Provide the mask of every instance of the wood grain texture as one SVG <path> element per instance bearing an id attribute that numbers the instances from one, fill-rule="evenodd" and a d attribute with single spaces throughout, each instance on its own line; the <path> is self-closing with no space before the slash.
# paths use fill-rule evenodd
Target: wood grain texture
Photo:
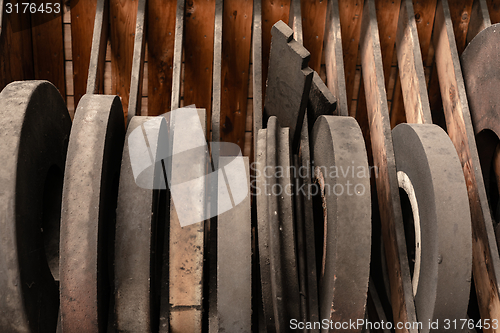
<path id="1" fill-rule="evenodd" d="M 133 57 L 134 38 L 138 3 L 138 0 L 110 0 L 110 31 L 111 53 L 112 79 L 112 93 L 121 97 L 125 119 L 127 118 Z"/>
<path id="2" fill-rule="evenodd" d="M 180 107 L 181 90 L 182 82 L 182 77 L 181 77 L 183 65 L 182 66 L 183 52 L 184 28 L 184 18 L 185 0 L 177 0 L 175 26 L 174 49 L 173 59 L 172 78 L 171 108 L 171 111 Z"/>
<path id="3" fill-rule="evenodd" d="M 253 0 L 225 0 L 224 4 L 222 34 L 222 74 L 220 128 L 220 137 L 221 141 L 234 143 L 239 145 L 242 151 L 244 150 L 245 138 L 245 125 L 247 113 L 247 101 L 249 69 L 252 27 Z"/>
<path id="4" fill-rule="evenodd" d="M 380 171 L 376 181 L 384 244 L 387 266 L 390 267 L 389 276 L 394 322 L 415 322 L 416 318 L 410 273 L 407 255 L 402 214 L 400 204 L 399 191 L 389 117 L 383 70 L 382 55 L 379 40 L 379 33 L 374 1 L 368 0 L 365 4 L 361 34 L 361 57 L 364 85 L 365 89 L 373 152 L 373 161 Z M 396 330 L 396 332 L 416 332 L 419 330 Z"/>
<path id="5" fill-rule="evenodd" d="M 0 90 L 13 81 L 35 79 L 33 64 L 33 60 L 32 37 L 30 27 L 30 19 L 27 15 L 14 13 L 9 15 L 3 15 L 1 24 L 0 45 Z M 22 2 L 20 0 L 10 2 L 13 4 Z"/>
<path id="6" fill-rule="evenodd" d="M 326 15 L 328 2 L 324 0 L 307 0 L 305 1 L 301 1 L 303 34 L 304 44 L 305 47 L 311 54 L 309 65 L 312 69 L 319 73 L 321 69 L 321 61 L 323 50 L 323 45 L 325 30 Z"/>
<path id="7" fill-rule="evenodd" d="M 269 62 L 269 58 L 271 42 L 271 29 L 274 24 L 280 20 L 282 20 L 286 25 L 289 22 L 290 0 L 262 0 L 261 4 L 262 16 L 262 92 L 263 100 L 265 100 L 265 95 Z"/>
<path id="8" fill-rule="evenodd" d="M 491 25 L 490 14 L 489 16 L 486 0 L 475 0 L 473 3 L 467 36 L 467 44 L 481 31 Z"/>
<path id="9" fill-rule="evenodd" d="M 66 101 L 66 88 L 65 75 L 64 52 L 62 13 L 44 13 L 39 12 L 31 15 L 32 28 L 33 54 L 33 59 L 35 79 L 40 80 L 48 80 L 56 86 L 63 97 Z M 38 0 L 33 2 L 39 7 L 42 3 L 46 3 L 46 1 Z"/>
<path id="10" fill-rule="evenodd" d="M 106 57 L 111 57 L 110 52 L 107 51 L 108 44 L 109 24 L 109 2 L 106 0 L 99 0 L 97 1 L 95 18 L 93 28 L 92 44 L 89 64 L 86 93 L 91 94 L 106 93 L 104 88 L 106 80 L 105 79 Z M 111 82 L 109 82 L 109 87 L 111 87 Z M 112 81 L 110 77 L 108 81 Z"/>
<path id="11" fill-rule="evenodd" d="M 432 118 L 427 93 L 424 70 L 415 19 L 412 0 L 402 0 L 398 23 L 397 40 L 396 45 L 399 70 L 399 75 L 406 113 L 406 118 L 409 123 L 417 123 L 421 124 L 425 123 L 432 124 Z"/>
<path id="12" fill-rule="evenodd" d="M 347 100 L 349 111 L 349 115 L 354 116 L 356 111 L 351 108 L 351 100 L 353 99 L 356 71 L 356 66 L 358 55 L 358 49 L 360 36 L 360 32 L 363 10 L 363 1 L 359 0 L 350 0 L 346 1 L 339 1 L 339 13 L 341 29 L 341 34 L 343 54 L 346 88 Z"/>
<path id="13" fill-rule="evenodd" d="M 458 52 L 459 56 L 463 51 L 465 49 L 468 27 L 471 15 L 472 9 L 473 0 L 448 0 L 451 19 L 453 23 L 453 28 Z"/>
<path id="14" fill-rule="evenodd" d="M 500 261 L 483 179 L 482 176 L 476 144 L 459 58 L 454 35 L 450 9 L 446 0 L 439 0 L 436 15 L 433 40 L 435 51 L 436 65 L 439 77 L 439 83 L 445 114 L 448 133 L 456 149 L 461 162 L 468 191 L 472 223 L 473 273 L 479 308 L 482 319 L 500 319 L 500 304 L 498 284 L 498 279 L 500 272 Z M 499 332 L 500 329 L 495 330 L 491 329 L 484 332 Z"/>
<path id="15" fill-rule="evenodd" d="M 147 0 L 138 0 L 138 4 L 137 13 L 135 34 L 134 39 L 133 60 L 131 73 L 131 77 L 128 112 L 128 122 L 135 116 L 141 116 L 142 91 L 143 85 L 144 63 L 145 53 L 146 33 L 147 23 L 146 18 L 147 4 Z"/>
<path id="16" fill-rule="evenodd" d="M 71 43 L 72 51 L 73 71 L 74 101 L 77 105 L 82 96 L 86 93 L 89 68 L 91 55 L 94 25 L 96 14 L 97 1 L 93 0 L 79 0 L 77 4 L 71 8 Z"/>
<path id="17" fill-rule="evenodd" d="M 252 41 L 252 63 L 250 72 L 252 83 L 249 88 L 249 96 L 252 96 L 253 126 L 252 141 L 251 148 L 252 152 L 250 156 L 252 158 L 251 163 L 257 160 L 256 154 L 257 136 L 258 131 L 263 128 L 263 88 L 262 67 L 263 56 L 262 51 L 262 0 L 253 0 L 253 18 Z M 252 177 L 255 175 L 252 169 Z"/>
<path id="18" fill-rule="evenodd" d="M 490 19 L 492 24 L 495 24 L 500 22 L 500 1 L 498 0 L 486 0 L 488 8 L 489 16 L 490 14 Z"/>
<path id="19" fill-rule="evenodd" d="M 176 18 L 176 7 L 177 1 L 173 0 L 166 1 L 160 0 L 148 0 L 148 27 L 147 38 L 148 42 L 147 46 L 148 54 L 148 114 L 153 116 L 165 113 L 171 110 L 171 98 L 174 46 Z"/>
<path id="20" fill-rule="evenodd" d="M 207 132 L 210 132 L 210 125 L 212 101 L 212 78 L 214 46 L 214 30 L 215 8 L 215 0 L 193 0 L 186 2 L 185 13 L 184 48 L 185 55 L 184 90 L 184 105 L 188 105 L 195 104 L 197 108 L 202 108 L 206 109 L 208 122 Z"/>
<path id="21" fill-rule="evenodd" d="M 346 86 L 346 80 L 344 66 L 344 61 L 342 45 L 342 38 L 338 0 L 328 0 L 327 7 L 326 21 L 325 25 L 324 44 L 325 65 L 326 73 L 326 82 L 329 89 L 337 99 L 337 106 L 339 115 L 346 116 L 349 114 Z"/>

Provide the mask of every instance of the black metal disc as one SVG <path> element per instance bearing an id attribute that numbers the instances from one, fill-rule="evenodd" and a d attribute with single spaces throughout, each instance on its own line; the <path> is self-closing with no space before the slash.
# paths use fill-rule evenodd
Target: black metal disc
<path id="1" fill-rule="evenodd" d="M 58 285 L 58 247 L 62 184 L 71 120 L 63 99 L 55 87 L 46 81 L 11 82 L 0 94 L 0 193 L 0 282 L 0 332 L 56 332 L 59 304 Z"/>

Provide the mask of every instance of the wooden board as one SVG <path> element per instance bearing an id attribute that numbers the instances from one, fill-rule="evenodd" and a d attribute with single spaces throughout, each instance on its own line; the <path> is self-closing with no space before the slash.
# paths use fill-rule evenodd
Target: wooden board
<path id="1" fill-rule="evenodd" d="M 181 83 L 182 79 L 181 75 L 183 52 L 184 26 L 184 16 L 185 0 L 177 0 L 175 26 L 174 49 L 173 57 L 172 80 L 171 107 L 171 111 L 180 107 L 181 89 Z"/>
<path id="2" fill-rule="evenodd" d="M 325 65 L 326 73 L 326 82 L 329 89 L 337 99 L 338 114 L 346 117 L 349 113 L 346 86 L 346 81 L 344 67 L 344 60 L 342 46 L 342 38 L 338 0 L 329 0 L 328 2 L 325 27 L 324 42 Z"/>
<path id="3" fill-rule="evenodd" d="M 311 54 L 309 65 L 312 69 L 319 73 L 321 69 L 321 61 L 323 49 L 323 45 L 325 30 L 326 15 L 328 2 L 323 0 L 307 0 L 301 2 L 304 46 Z"/>
<path id="4" fill-rule="evenodd" d="M 453 31 L 453 26 L 447 0 L 439 0 L 437 8 L 433 39 L 435 50 L 435 56 L 448 133 L 458 153 L 463 169 L 468 191 L 472 222 L 473 256 L 473 273 L 478 303 L 482 319 L 500 319 L 500 303 L 498 285 L 498 279 L 500 272 L 500 261 L 482 175 L 476 145 L 460 64 Z M 485 332 L 499 332 L 500 328 L 496 330 L 485 330 Z"/>
<path id="5" fill-rule="evenodd" d="M 290 0 L 278 0 L 274 1 L 266 0 L 261 1 L 262 29 L 262 84 L 263 100 L 265 100 L 265 94 L 268 70 L 271 41 L 271 28 L 277 21 L 282 20 L 286 24 L 288 24 L 290 8 Z M 266 127 L 264 123 L 264 128 Z"/>
<path id="6" fill-rule="evenodd" d="M 214 29 L 215 7 L 215 0 L 193 0 L 186 3 L 185 12 L 184 45 L 185 59 L 184 88 L 184 105 L 188 105 L 195 104 L 197 108 L 203 108 L 207 110 L 207 120 L 211 120 L 212 94 L 212 74 L 214 46 Z M 208 121 L 208 132 L 210 132 L 210 121 Z"/>
<path id="7" fill-rule="evenodd" d="M 110 0 L 110 31 L 111 53 L 112 79 L 112 93 L 121 97 L 125 117 L 127 117 L 132 69 L 134 40 L 135 27 L 137 12 L 137 1 Z"/>
<path id="8" fill-rule="evenodd" d="M 263 128 L 263 80 L 262 67 L 263 63 L 262 44 L 262 5 L 261 0 L 253 0 L 253 18 L 252 41 L 252 83 L 251 87 L 252 91 L 253 123 L 253 141 L 252 148 L 253 146 L 252 162 L 257 160 L 255 155 L 256 151 L 255 148 L 257 145 L 257 136 L 258 130 Z"/>
<path id="9" fill-rule="evenodd" d="M 105 64 L 107 53 L 109 22 L 109 2 L 106 0 L 97 0 L 96 13 L 93 28 L 93 33 L 89 67 L 88 70 L 88 75 L 86 93 L 93 94 L 104 93 L 105 75 Z"/>
<path id="10" fill-rule="evenodd" d="M 148 0 L 148 31 L 147 35 L 148 63 L 148 115 L 158 115 L 170 111 L 171 103 L 174 46 L 176 19 L 176 9 L 177 1 Z"/>
<path id="11" fill-rule="evenodd" d="M 133 55 L 133 61 L 132 65 L 128 113 L 128 121 L 130 121 L 133 116 L 141 116 L 142 89 L 143 87 L 144 60 L 145 54 L 146 32 L 146 6 L 147 0 L 138 0 L 138 4 L 135 33 Z"/>
<path id="12" fill-rule="evenodd" d="M 402 0 L 398 23 L 397 40 L 396 44 L 399 69 L 399 76 L 404 99 L 406 114 L 406 118 L 409 123 L 417 123 L 421 124 L 425 123 L 432 124 L 432 117 L 428 98 L 421 52 L 413 7 L 412 0 Z"/>
<path id="13" fill-rule="evenodd" d="M 473 0 L 449 0 L 449 5 L 451 20 L 452 20 L 458 54 L 461 54 L 465 48 L 466 44 L 466 40 L 469 22 L 471 16 Z"/>
<path id="14" fill-rule="evenodd" d="M 492 24 L 499 23 L 500 21 L 500 1 L 498 0 L 486 0 L 491 21 Z"/>
<path id="15" fill-rule="evenodd" d="M 39 12 L 31 15 L 32 29 L 33 53 L 33 59 L 35 79 L 40 80 L 48 80 L 56 86 L 63 97 L 66 101 L 66 87 L 65 74 L 64 51 L 62 13 L 63 9 L 61 4 L 60 12 L 44 13 Z M 38 7 L 45 2 L 41 0 L 33 1 Z"/>
<path id="16" fill-rule="evenodd" d="M 89 69 L 94 28 L 94 23 L 96 16 L 97 1 L 93 0 L 79 0 L 76 5 L 71 8 L 71 41 L 73 69 L 74 103 L 77 105 L 81 97 L 86 93 L 87 87 L 87 81 Z"/>
<path id="17" fill-rule="evenodd" d="M 13 81 L 34 79 L 32 40 L 30 25 L 30 19 L 28 15 L 14 13 L 7 15 L 4 14 L 1 22 L 0 47 L 0 90 Z M 21 0 L 9 2 L 13 4 L 22 2 Z M 2 7 L 2 14 L 4 9 Z"/>
<path id="18" fill-rule="evenodd" d="M 247 113 L 247 100 L 252 26 L 253 0 L 224 0 L 222 35 L 222 85 L 221 90 L 220 137 L 221 141 L 234 143 L 239 145 L 242 151 L 244 151 L 245 139 L 245 125 Z"/>
<path id="19" fill-rule="evenodd" d="M 212 117 L 211 121 L 212 137 L 212 142 L 221 142 L 221 123 L 223 118 L 221 113 L 222 83 L 222 53 L 223 23 L 224 9 L 223 0 L 216 0 L 214 31 L 213 63 L 212 102 Z M 212 154 L 217 157 L 220 153 L 220 151 L 215 152 L 212 149 Z M 218 160 L 213 160 L 215 168 L 218 168 Z"/>
<path id="20" fill-rule="evenodd" d="M 376 181 L 384 244 L 387 266 L 391 268 L 388 272 L 391 292 L 391 302 L 393 310 L 394 322 L 416 322 L 416 318 L 410 273 L 407 255 L 402 214 L 400 204 L 399 191 L 389 117 L 383 71 L 382 56 L 380 48 L 378 27 L 374 1 L 368 0 L 365 4 L 360 42 L 363 79 L 365 89 L 372 144 L 374 165 L 378 167 L 378 175 Z M 416 332 L 419 330 L 397 330 L 397 332 Z"/>
<path id="21" fill-rule="evenodd" d="M 414 20 L 416 24 L 422 59 L 423 64 L 425 64 L 429 53 L 429 49 L 431 41 L 432 31 L 436 7 L 436 0 L 424 1 L 419 1 L 413 0 L 414 15 Z M 396 80 L 391 111 L 391 127 L 393 128 L 398 124 L 406 121 L 404 106 L 403 96 L 401 88 L 401 80 L 399 74 Z"/>
<path id="22" fill-rule="evenodd" d="M 475 0 L 472 7 L 472 11 L 467 34 L 467 44 L 481 31 L 491 25 L 490 14 L 489 16 L 486 0 Z"/>
<path id="23" fill-rule="evenodd" d="M 351 108 L 351 100 L 353 99 L 356 71 L 356 64 L 358 56 L 358 50 L 363 9 L 363 1 L 359 0 L 349 0 L 347 1 L 339 1 L 339 14 L 341 29 L 341 35 L 344 65 L 346 88 L 347 100 L 349 111 L 349 115 L 354 116 L 356 111 Z"/>

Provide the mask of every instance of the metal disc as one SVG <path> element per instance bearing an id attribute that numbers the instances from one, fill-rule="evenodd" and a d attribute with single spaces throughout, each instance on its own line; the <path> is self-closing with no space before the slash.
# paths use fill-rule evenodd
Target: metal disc
<path id="1" fill-rule="evenodd" d="M 59 273 L 58 260 L 59 256 L 58 247 L 62 184 L 71 120 L 62 97 L 54 86 L 46 81 L 11 82 L 0 94 L 0 196 L 0 285 L 0 332 L 55 332 L 57 324 L 59 302 L 57 281 Z"/>
<path id="2" fill-rule="evenodd" d="M 80 100 L 76 112 L 69 142 L 64 181 L 61 223 L 60 271 L 61 279 L 60 295 L 61 299 L 61 324 L 63 332 L 104 331 L 107 325 L 113 267 L 112 258 L 116 204 L 121 160 L 125 135 L 123 110 L 118 96 L 86 95 Z"/>
<path id="3" fill-rule="evenodd" d="M 319 299 L 320 318 L 341 322 L 349 318 L 354 319 L 364 318 L 368 287 L 370 268 L 371 238 L 371 201 L 369 171 L 365 145 L 361 131 L 355 119 L 350 117 L 320 116 L 313 127 L 312 137 L 315 181 L 319 184 L 323 209 L 324 227 L 324 237 L 322 265 L 319 280 Z"/>
<path id="4" fill-rule="evenodd" d="M 115 305 L 116 327 L 118 331 L 135 332 L 149 332 L 158 330 L 159 321 L 160 291 L 163 239 L 165 225 L 164 220 L 167 205 L 166 196 L 166 182 L 163 171 L 162 163 L 154 163 L 162 158 L 159 154 L 159 146 L 167 144 L 162 139 L 161 133 L 166 133 L 166 122 L 164 117 L 145 117 L 137 116 L 132 118 L 128 126 L 126 137 L 127 139 L 123 149 L 117 205 L 115 245 Z M 149 159 L 149 151 L 155 158 L 152 162 L 150 172 L 144 175 L 139 186 L 134 175 L 131 158 L 139 158 L 138 154 L 142 153 Z M 150 151 L 140 149 L 146 147 L 143 133 L 149 133 L 148 140 Z M 156 142 L 150 141 L 158 134 Z"/>
<path id="5" fill-rule="evenodd" d="M 466 318 L 469 299 L 472 262 L 472 234 L 468 195 L 461 165 L 456 151 L 446 132 L 436 125 L 410 124 L 399 124 L 392 132 L 399 185 L 407 194 L 410 209 L 402 208 L 405 222 L 410 221 L 410 225 L 404 228 L 407 234 L 407 244 L 415 238 L 415 255 L 412 281 L 417 317 L 420 322 L 426 323 L 430 320 L 442 322 L 446 319 L 458 321 L 462 318 Z M 429 332 L 429 326 L 424 324 L 421 332 Z M 405 211 L 410 212 L 410 216 L 405 215 Z M 408 245 L 408 252 L 412 250 Z"/>

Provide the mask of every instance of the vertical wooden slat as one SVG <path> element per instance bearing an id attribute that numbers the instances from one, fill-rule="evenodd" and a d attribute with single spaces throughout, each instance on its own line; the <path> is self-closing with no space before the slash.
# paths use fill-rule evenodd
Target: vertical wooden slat
<path id="1" fill-rule="evenodd" d="M 210 132 L 211 109 L 212 103 L 212 74 L 214 47 L 214 30 L 215 8 L 215 0 L 193 0 L 186 3 L 185 14 L 184 48 L 185 56 L 184 91 L 184 105 L 188 105 L 195 104 L 197 108 L 202 108 L 206 109 L 208 123 L 207 132 Z"/>
<path id="2" fill-rule="evenodd" d="M 395 163 L 384 78 L 382 56 L 380 46 L 374 0 L 366 0 L 363 16 L 363 22 L 361 32 L 361 57 L 364 87 L 365 87 L 374 163 L 378 168 L 379 175 L 376 179 L 382 229 L 387 266 L 391 268 L 388 272 L 391 289 L 391 302 L 393 310 L 394 322 L 416 322 L 416 318 L 410 273 L 407 256 L 402 215 L 400 204 L 399 191 Z M 416 329 L 405 330 L 401 329 L 395 332 L 418 332 Z"/>
<path id="3" fill-rule="evenodd" d="M 435 49 L 435 58 L 448 133 L 456 149 L 461 162 L 468 191 L 472 222 L 473 258 L 473 273 L 478 303 L 482 319 L 492 319 L 500 320 L 500 303 L 498 286 L 500 270 L 500 261 L 482 174 L 467 99 L 450 13 L 450 9 L 446 0 L 439 0 L 436 15 L 433 40 Z M 487 330 L 483 327 L 484 332 L 500 332 L 500 328 Z"/>
<path id="4" fill-rule="evenodd" d="M 221 123 L 222 119 L 221 108 L 221 102 L 222 94 L 221 90 L 222 86 L 222 70 L 223 28 L 223 23 L 224 7 L 223 0 L 216 0 L 214 30 L 214 41 L 213 62 L 212 103 L 212 118 L 211 122 L 212 134 L 212 142 L 221 142 Z M 218 160 L 214 160 L 214 165 L 218 165 Z M 220 156 L 217 154 L 211 153 L 215 156 Z"/>
<path id="5" fill-rule="evenodd" d="M 244 151 L 245 139 L 245 125 L 247 113 L 247 101 L 249 70 L 253 5 L 253 0 L 224 0 L 224 15 L 222 29 L 222 73 L 220 127 L 220 137 L 221 141 L 234 143 L 239 145 L 242 151 Z"/>
<path id="6" fill-rule="evenodd" d="M 304 44 L 305 47 L 311 54 L 309 65 L 312 69 L 319 73 L 321 69 L 321 62 L 325 29 L 327 7 L 328 3 L 324 0 L 308 0 L 301 2 L 302 16 L 302 20 Z"/>
<path id="7" fill-rule="evenodd" d="M 133 54 L 133 61 L 131 73 L 131 77 L 128 112 L 128 121 L 130 121 L 133 116 L 141 116 L 141 110 L 142 95 L 143 81 L 144 59 L 145 56 L 146 30 L 147 23 L 146 20 L 147 0 L 138 0 L 138 6 L 137 13 L 135 34 Z"/>
<path id="8" fill-rule="evenodd" d="M 30 27 L 30 19 L 28 15 L 15 13 L 6 15 L 3 11 L 5 7 L 2 7 L 3 18 L 1 23 L 0 46 L 0 90 L 13 81 L 34 79 L 32 37 Z M 13 5 L 22 1 L 20 0 L 16 1 L 10 1 Z"/>
<path id="9" fill-rule="evenodd" d="M 182 57 L 183 51 L 184 29 L 184 16 L 185 0 L 177 0 L 175 27 L 174 51 L 173 58 L 172 81 L 171 106 L 171 111 L 180 107 L 181 89 L 181 75 Z"/>
<path id="10" fill-rule="evenodd" d="M 148 115 L 159 115 L 169 111 L 171 106 L 171 98 L 174 49 L 176 22 L 176 9 L 177 1 L 148 0 L 148 31 L 147 35 L 148 63 Z M 181 61 L 179 58 L 179 66 Z"/>
<path id="11" fill-rule="evenodd" d="M 356 111 L 351 109 L 351 100 L 353 99 L 356 71 L 356 64 L 358 56 L 358 50 L 363 9 L 363 1 L 359 0 L 349 0 L 345 1 L 339 1 L 339 13 L 341 29 L 343 56 L 347 98 L 347 102 L 349 110 L 349 115 L 354 116 Z"/>
<path id="12" fill-rule="evenodd" d="M 292 29 L 294 34 L 293 38 L 301 44 L 303 44 L 303 31 L 301 5 L 301 1 L 299 0 L 291 0 L 290 5 L 289 21 L 289 25 Z"/>
<path id="13" fill-rule="evenodd" d="M 93 0 L 79 0 L 71 9 L 71 40 L 73 69 L 74 102 L 76 106 L 81 98 L 86 92 L 87 88 L 87 82 L 90 62 L 94 28 L 94 23 L 96 16 L 97 1 Z"/>
<path id="14" fill-rule="evenodd" d="M 253 146 L 254 155 L 256 152 L 257 136 L 258 130 L 263 128 L 263 122 L 262 118 L 263 114 L 263 77 L 262 68 L 263 64 L 262 43 L 262 0 L 254 0 L 253 5 L 253 18 L 252 41 L 252 92 L 253 100 L 252 98 L 253 108 Z M 256 161 L 256 156 L 254 156 L 253 161 Z"/>
<path id="15" fill-rule="evenodd" d="M 281 20 L 287 25 L 289 20 L 290 4 L 290 0 L 262 0 L 261 4 L 262 26 L 262 86 L 263 100 L 265 100 L 265 95 L 269 61 L 270 48 L 271 44 L 271 29 L 274 24 L 280 20 Z"/>
<path id="16" fill-rule="evenodd" d="M 467 44 L 481 31 L 491 25 L 490 14 L 489 16 L 486 0 L 475 0 L 472 7 L 471 17 L 470 19 L 469 26 L 467 34 Z"/>
<path id="17" fill-rule="evenodd" d="M 63 9 L 61 4 L 59 13 L 51 12 L 53 13 L 43 13 L 39 12 L 31 15 L 32 29 L 33 53 L 33 58 L 35 79 L 40 80 L 48 80 L 56 86 L 65 100 L 66 98 L 65 66 L 64 61 L 64 47 L 63 32 L 62 13 Z M 38 9 L 42 3 L 44 4 L 47 2 L 40 0 L 34 1 Z"/>
<path id="18" fill-rule="evenodd" d="M 108 38 L 109 10 L 109 2 L 106 0 L 97 0 L 96 13 L 93 28 L 92 46 L 89 63 L 88 75 L 86 93 L 89 94 L 93 94 L 104 93 L 104 80 L 105 66 L 107 42 Z"/>
<path id="19" fill-rule="evenodd" d="M 399 69 L 399 76 L 403 93 L 406 113 L 406 119 L 411 123 L 432 123 L 432 118 L 428 98 L 423 65 L 413 7 L 412 0 L 402 0 L 398 23 L 397 40 L 396 44 Z"/>
<path id="20" fill-rule="evenodd" d="M 465 49 L 466 43 L 467 32 L 472 9 L 473 0 L 449 0 L 449 7 L 451 19 L 452 20 L 458 54 L 460 55 L 463 51 Z"/>
<path id="21" fill-rule="evenodd" d="M 486 0 L 491 21 L 492 24 L 495 24 L 500 22 L 500 0 Z"/>
<path id="22" fill-rule="evenodd" d="M 135 26 L 137 13 L 137 1 L 123 0 L 110 0 L 110 31 L 111 53 L 112 79 L 112 93 L 121 97 L 124 113 L 126 118 L 128 109 L 132 67 Z"/>
<path id="23" fill-rule="evenodd" d="M 348 98 L 346 88 L 346 80 L 344 68 L 344 60 L 342 46 L 343 45 L 342 38 L 338 0 L 328 0 L 324 39 L 325 61 L 327 84 L 329 89 L 337 99 L 337 104 L 338 114 L 342 116 L 346 116 L 349 114 L 348 105 Z"/>

